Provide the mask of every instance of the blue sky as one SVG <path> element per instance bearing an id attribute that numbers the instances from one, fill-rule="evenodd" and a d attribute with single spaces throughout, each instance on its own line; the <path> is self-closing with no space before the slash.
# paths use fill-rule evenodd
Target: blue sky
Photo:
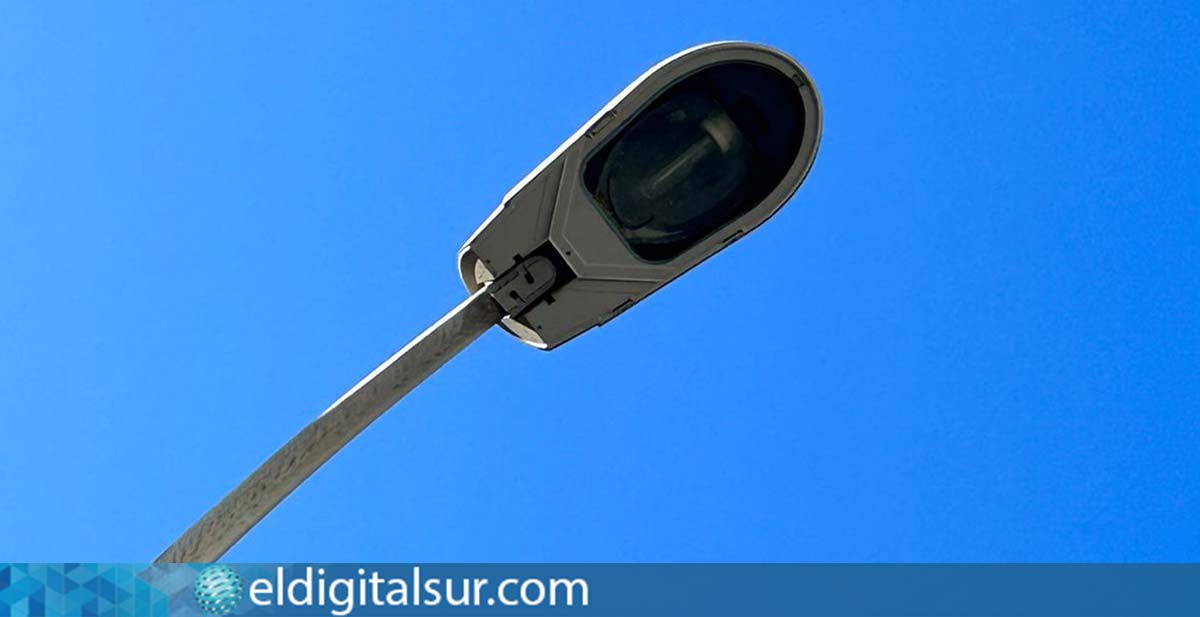
<path id="1" fill-rule="evenodd" d="M 791 53 L 813 74 L 826 107 L 823 146 L 806 185 L 769 224 L 611 323 L 549 354 L 492 331 L 365 432 L 227 555 L 233 561 L 1117 561 L 1200 560 L 1200 191 L 1197 187 L 1200 11 L 1188 3 L 896 3 L 387 4 L 9 5 L 0 24 L 0 391 L 0 552 L 9 560 L 147 561 L 334 398 L 463 297 L 454 253 L 507 190 L 630 80 L 665 56 L 702 41 L 747 38 Z"/>

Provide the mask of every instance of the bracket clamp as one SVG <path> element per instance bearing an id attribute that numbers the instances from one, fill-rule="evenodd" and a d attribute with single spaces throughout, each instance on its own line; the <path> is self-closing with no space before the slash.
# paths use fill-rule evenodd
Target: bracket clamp
<path id="1" fill-rule="evenodd" d="M 558 273 L 551 260 L 543 256 L 534 256 L 522 261 L 502 275 L 489 285 L 489 292 L 493 298 L 506 312 L 509 316 L 516 316 L 525 311 L 544 296 L 554 284 Z"/>

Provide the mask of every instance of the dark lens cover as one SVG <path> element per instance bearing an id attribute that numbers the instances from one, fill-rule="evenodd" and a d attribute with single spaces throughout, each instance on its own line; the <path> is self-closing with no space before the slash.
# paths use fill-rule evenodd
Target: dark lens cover
<path id="1" fill-rule="evenodd" d="M 584 165 L 584 185 L 636 255 L 647 261 L 663 262 L 674 258 L 759 204 L 783 179 L 799 151 L 803 136 L 804 106 L 797 85 L 784 74 L 758 63 L 732 62 L 710 67 L 689 75 L 657 97 Z"/>

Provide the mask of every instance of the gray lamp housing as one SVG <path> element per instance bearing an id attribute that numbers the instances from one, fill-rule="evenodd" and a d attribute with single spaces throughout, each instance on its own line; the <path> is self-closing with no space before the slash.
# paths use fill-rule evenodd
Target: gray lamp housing
<path id="1" fill-rule="evenodd" d="M 555 266 L 554 285 L 539 300 L 504 318 L 501 325 L 524 343 L 549 350 L 610 319 L 759 226 L 781 208 L 802 183 L 815 159 L 821 132 L 821 105 L 811 79 L 797 62 L 778 50 L 748 42 L 721 42 L 690 48 L 661 62 L 635 80 L 510 191 L 459 252 L 460 275 L 471 293 L 532 258 L 543 257 Z"/>

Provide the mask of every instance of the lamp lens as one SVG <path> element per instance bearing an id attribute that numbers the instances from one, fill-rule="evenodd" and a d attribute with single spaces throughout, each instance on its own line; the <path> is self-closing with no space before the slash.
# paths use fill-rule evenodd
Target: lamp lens
<path id="1" fill-rule="evenodd" d="M 633 251 L 645 261 L 664 261 L 672 259 L 754 207 L 777 186 L 796 157 L 802 136 L 803 104 L 795 84 L 783 74 L 761 64 L 728 63 L 705 69 L 681 80 L 656 99 L 587 162 L 584 172 L 585 186 Z"/>

